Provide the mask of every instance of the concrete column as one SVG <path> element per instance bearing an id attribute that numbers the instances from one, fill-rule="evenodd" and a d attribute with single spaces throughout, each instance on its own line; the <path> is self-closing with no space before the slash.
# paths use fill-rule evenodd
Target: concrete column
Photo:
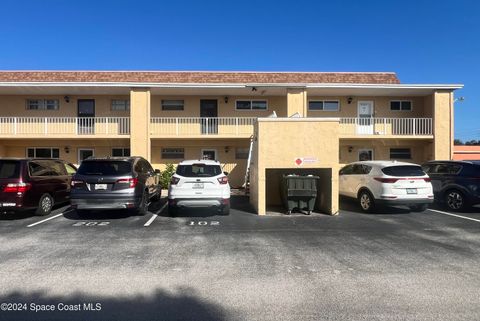
<path id="1" fill-rule="evenodd" d="M 302 88 L 288 88 L 287 91 L 287 116 L 290 116 L 296 113 L 300 114 L 303 117 L 307 117 L 307 94 L 306 89 Z"/>
<path id="2" fill-rule="evenodd" d="M 438 91 L 433 94 L 433 120 L 434 134 L 433 155 L 435 160 L 450 160 L 453 156 L 453 92 L 449 91 Z"/>
<path id="3" fill-rule="evenodd" d="M 150 121 L 151 101 L 150 88 L 135 88 L 130 90 L 130 140 L 131 156 L 141 156 L 150 161 L 151 159 Z"/>

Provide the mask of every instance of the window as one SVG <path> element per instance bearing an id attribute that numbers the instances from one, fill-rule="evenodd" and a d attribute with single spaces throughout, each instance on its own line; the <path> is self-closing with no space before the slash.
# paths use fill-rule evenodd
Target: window
<path id="1" fill-rule="evenodd" d="M 111 101 L 111 110 L 114 111 L 129 111 L 130 109 L 130 101 L 128 100 L 120 100 L 116 99 Z"/>
<path id="2" fill-rule="evenodd" d="M 55 99 L 27 99 L 26 104 L 26 108 L 29 110 L 58 110 L 59 108 L 59 100 Z"/>
<path id="3" fill-rule="evenodd" d="M 184 159 L 184 148 L 162 148 L 161 153 L 162 160 L 163 159 Z"/>
<path id="4" fill-rule="evenodd" d="M 127 161 L 100 160 L 99 160 L 87 160 L 83 161 L 77 172 L 77 173 L 81 175 L 112 176 L 118 176 L 131 174 L 132 168 L 131 163 Z"/>
<path id="5" fill-rule="evenodd" d="M 75 174 L 77 170 L 76 168 L 69 164 L 64 164 L 67 174 L 71 176 Z"/>
<path id="6" fill-rule="evenodd" d="M 426 174 L 425 173 L 420 166 L 406 165 L 402 165 L 400 166 L 392 166 L 383 168 L 382 171 L 385 174 L 391 176 L 400 177 L 404 177 L 423 176 Z"/>
<path id="7" fill-rule="evenodd" d="M 235 158 L 238 159 L 248 159 L 249 152 L 249 148 L 236 148 L 235 151 Z"/>
<path id="8" fill-rule="evenodd" d="M 266 100 L 237 100 L 236 103 L 236 110 L 267 110 L 268 108 L 268 104 Z"/>
<path id="9" fill-rule="evenodd" d="M 19 177 L 20 171 L 20 163 L 19 161 L 11 160 L 0 160 L 0 179 L 17 178 Z"/>
<path id="10" fill-rule="evenodd" d="M 184 110 L 184 100 L 162 100 L 161 102 L 162 106 L 162 110 L 167 111 L 173 111 Z"/>
<path id="11" fill-rule="evenodd" d="M 391 101 L 390 104 L 390 109 L 393 111 L 411 111 L 412 109 L 412 102 L 410 101 Z"/>
<path id="12" fill-rule="evenodd" d="M 27 157 L 34 158 L 59 158 L 59 148 L 27 148 Z"/>
<path id="13" fill-rule="evenodd" d="M 112 148 L 112 156 L 117 157 L 126 157 L 130 156 L 130 148 Z"/>
<path id="14" fill-rule="evenodd" d="M 181 176 L 186 177 L 211 177 L 219 175 L 223 172 L 219 165 L 208 165 L 200 163 L 199 164 L 185 165 L 179 165 L 177 168 L 176 173 Z"/>
<path id="15" fill-rule="evenodd" d="M 409 148 L 391 148 L 390 151 L 390 159 L 411 159 L 411 149 Z"/>
<path id="16" fill-rule="evenodd" d="M 339 111 L 340 104 L 339 101 L 329 100 L 322 101 L 320 100 L 317 100 L 313 101 L 309 101 L 308 108 L 312 111 Z"/>
<path id="17" fill-rule="evenodd" d="M 31 176 L 62 176 L 66 174 L 66 170 L 62 163 L 54 161 L 42 160 L 37 161 L 32 161 L 28 163 L 29 172 Z"/>
<path id="18" fill-rule="evenodd" d="M 457 174 L 461 171 L 462 167 L 461 165 L 455 164 L 439 164 L 435 171 L 438 174 L 448 174 L 453 175 Z"/>

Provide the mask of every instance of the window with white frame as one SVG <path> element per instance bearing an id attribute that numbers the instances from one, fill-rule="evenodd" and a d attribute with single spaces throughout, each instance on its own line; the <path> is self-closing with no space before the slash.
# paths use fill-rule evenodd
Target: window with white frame
<path id="1" fill-rule="evenodd" d="M 235 158 L 238 159 L 248 159 L 249 152 L 249 148 L 243 148 L 237 147 L 235 150 Z"/>
<path id="2" fill-rule="evenodd" d="M 27 148 L 27 157 L 34 158 L 59 158 L 59 148 L 38 148 L 34 147 L 32 148 Z"/>
<path id="3" fill-rule="evenodd" d="M 112 156 L 115 157 L 126 157 L 130 156 L 130 148 L 112 148 Z"/>
<path id="4" fill-rule="evenodd" d="M 161 151 L 161 155 L 162 159 L 184 159 L 184 155 L 185 153 L 184 148 L 162 148 Z"/>
<path id="5" fill-rule="evenodd" d="M 267 110 L 268 108 L 268 104 L 267 100 L 237 100 L 236 103 L 236 110 Z"/>
<path id="6" fill-rule="evenodd" d="M 180 111 L 184 110 L 184 100 L 162 100 L 161 102 L 162 110 L 165 111 Z"/>
<path id="7" fill-rule="evenodd" d="M 340 105 L 339 101 L 337 100 L 310 100 L 308 104 L 308 109 L 311 111 L 339 111 Z"/>
<path id="8" fill-rule="evenodd" d="M 390 159 L 412 159 L 411 153 L 411 149 L 409 148 L 390 148 Z"/>
<path id="9" fill-rule="evenodd" d="M 128 100 L 115 99 L 111 101 L 111 110 L 114 111 L 129 111 L 130 109 L 130 101 Z"/>
<path id="10" fill-rule="evenodd" d="M 59 100 L 57 99 L 27 99 L 26 102 L 26 109 L 29 110 L 58 110 L 59 108 Z"/>
<path id="11" fill-rule="evenodd" d="M 390 109 L 393 111 L 411 111 L 412 109 L 412 103 L 411 101 L 401 100 L 396 100 L 394 101 L 390 101 Z"/>

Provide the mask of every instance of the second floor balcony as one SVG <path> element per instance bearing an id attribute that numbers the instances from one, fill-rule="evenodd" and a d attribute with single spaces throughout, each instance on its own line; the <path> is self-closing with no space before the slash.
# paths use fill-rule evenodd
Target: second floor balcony
<path id="1" fill-rule="evenodd" d="M 88 138 L 107 138 L 130 137 L 130 117 L 0 117 L 0 137 L 5 138 L 73 138 L 77 137 Z M 254 126 L 257 118 L 253 117 L 151 117 L 149 131 L 152 138 L 245 138 L 249 138 L 254 132 Z M 340 118 L 340 138 L 421 137 L 433 137 L 433 118 L 365 118 L 353 117 L 351 118 Z"/>

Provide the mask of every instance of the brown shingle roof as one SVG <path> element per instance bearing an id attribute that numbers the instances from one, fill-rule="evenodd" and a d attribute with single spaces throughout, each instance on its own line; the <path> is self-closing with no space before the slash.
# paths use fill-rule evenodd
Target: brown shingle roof
<path id="1" fill-rule="evenodd" d="M 0 82 L 128 82 L 151 83 L 350 83 L 373 84 L 398 84 L 400 82 L 395 73 L 376 72 L 368 73 L 344 72 L 200 72 L 142 71 L 0 71 Z"/>

